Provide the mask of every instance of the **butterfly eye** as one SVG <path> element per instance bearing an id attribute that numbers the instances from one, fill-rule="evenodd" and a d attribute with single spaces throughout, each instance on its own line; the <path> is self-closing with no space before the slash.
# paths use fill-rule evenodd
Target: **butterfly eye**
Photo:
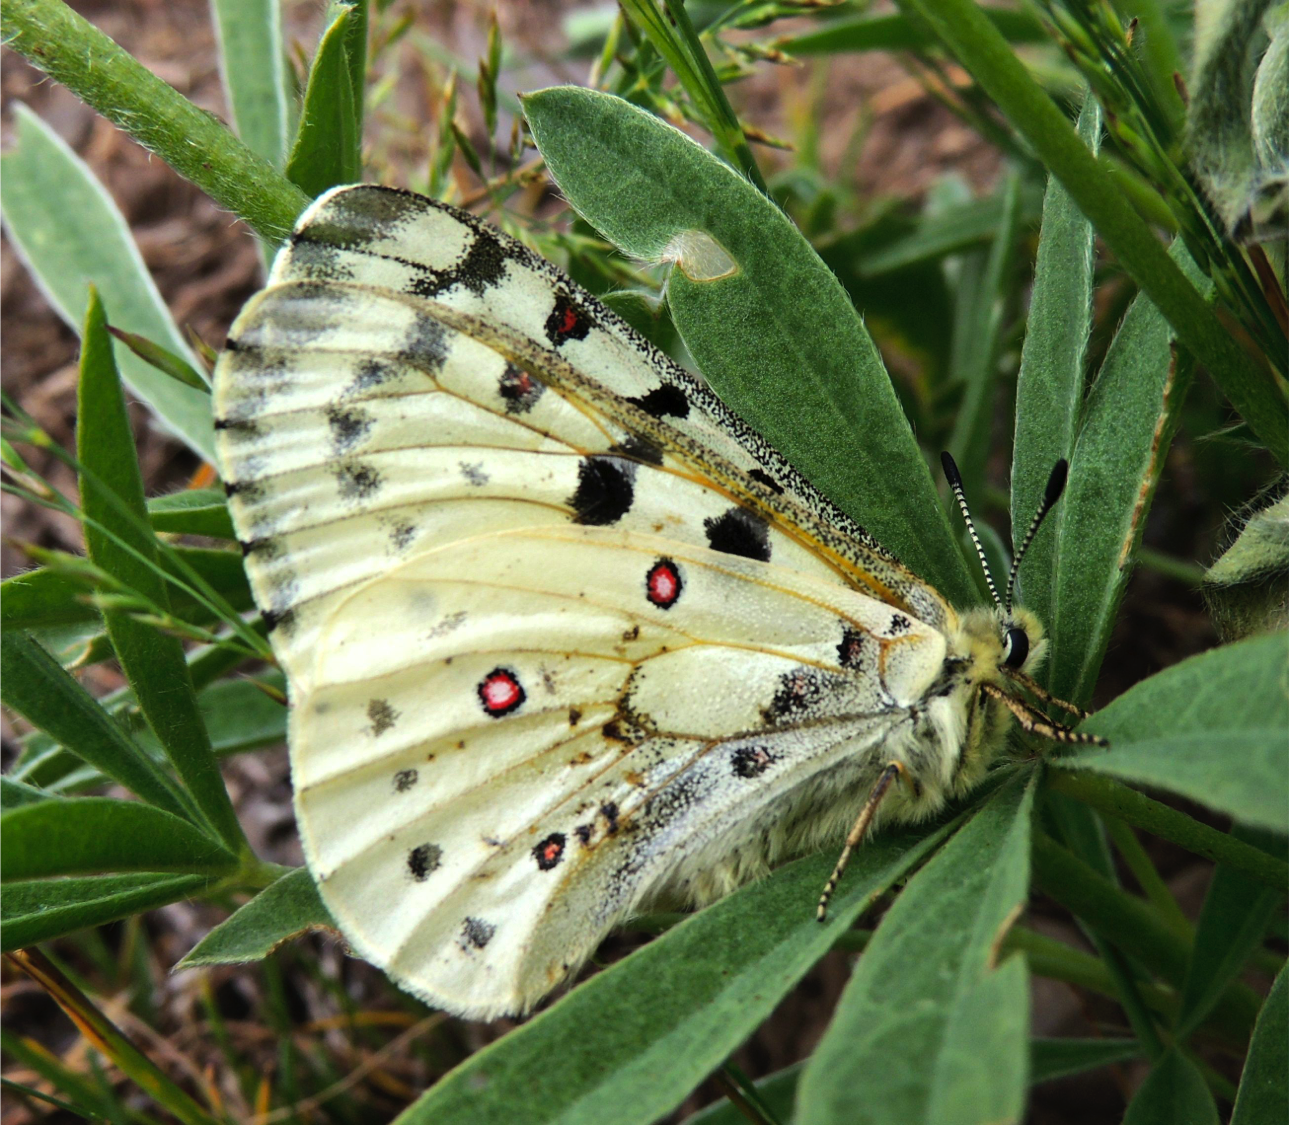
<path id="1" fill-rule="evenodd" d="M 1008 628 L 1004 636 L 1003 646 L 1004 650 L 1003 661 L 1008 667 L 1019 668 L 1023 666 L 1029 654 L 1030 646 L 1028 636 L 1023 628 L 1013 626 Z"/>

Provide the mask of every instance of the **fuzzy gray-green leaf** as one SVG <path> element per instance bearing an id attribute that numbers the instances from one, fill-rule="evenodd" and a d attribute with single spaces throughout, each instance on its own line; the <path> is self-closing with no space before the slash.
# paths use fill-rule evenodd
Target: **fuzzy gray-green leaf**
<path id="1" fill-rule="evenodd" d="M 905 888 L 860 959 L 828 1030 L 803 1074 L 798 1102 L 797 1125 L 845 1122 L 849 1125 L 968 1125 L 1018 1121 L 1024 1105 L 1028 1030 L 1028 978 L 1022 958 L 1012 958 L 997 967 L 998 945 L 1027 895 L 1034 774 L 1022 773 L 1005 784 Z"/>

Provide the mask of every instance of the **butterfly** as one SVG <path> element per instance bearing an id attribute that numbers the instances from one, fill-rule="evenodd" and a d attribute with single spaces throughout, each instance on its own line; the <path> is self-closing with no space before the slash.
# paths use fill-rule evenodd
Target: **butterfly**
<path id="1" fill-rule="evenodd" d="M 1016 696 L 1015 685 L 1050 700 L 1029 675 L 1043 655 L 1042 625 L 1008 600 L 961 614 L 823 496 L 705 387 L 542 257 L 467 212 L 402 190 L 356 185 L 327 192 L 302 215 L 262 291 L 239 314 L 217 367 L 214 390 L 219 465 L 252 587 L 291 690 L 289 737 L 298 830 L 321 897 L 353 949 L 431 1005 L 474 1019 L 528 1011 L 579 968 L 615 924 L 650 905 L 703 905 L 791 857 L 848 841 L 818 908 L 821 917 L 848 853 L 880 820 L 918 821 L 977 786 L 998 754 L 1010 719 L 1064 741 L 1084 741 Z M 1030 537 L 1065 479 L 1058 468 Z"/>

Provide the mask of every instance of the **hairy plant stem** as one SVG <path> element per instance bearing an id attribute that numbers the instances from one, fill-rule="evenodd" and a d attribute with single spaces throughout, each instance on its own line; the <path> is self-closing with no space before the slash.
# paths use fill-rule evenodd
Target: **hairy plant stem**
<path id="1" fill-rule="evenodd" d="M 0 30 L 6 45 L 58 81 L 226 208 L 240 217 L 263 238 L 274 245 L 289 233 L 297 216 L 309 202 L 308 197 L 238 139 L 211 114 L 197 107 L 59 0 L 6 0 L 0 15 Z"/>
<path id="2" fill-rule="evenodd" d="M 1057 768 L 1050 771 L 1048 783 L 1052 788 L 1100 811 L 1174 843 L 1194 853 L 1244 872 L 1283 894 L 1289 889 L 1289 865 L 1261 850 L 1231 836 L 1202 824 L 1194 819 L 1109 778 L 1088 772 Z"/>

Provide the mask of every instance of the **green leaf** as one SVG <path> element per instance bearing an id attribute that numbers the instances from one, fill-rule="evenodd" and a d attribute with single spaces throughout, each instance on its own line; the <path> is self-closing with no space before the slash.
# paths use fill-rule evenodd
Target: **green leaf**
<path id="1" fill-rule="evenodd" d="M 236 536 L 222 491 L 214 489 L 191 489 L 154 498 L 148 501 L 147 507 L 152 526 L 156 531 L 234 540 Z"/>
<path id="2" fill-rule="evenodd" d="M 1241 973 L 1250 957 L 1261 945 L 1271 918 L 1285 899 L 1285 889 L 1273 890 L 1247 875 L 1226 865 L 1218 865 L 1207 893 L 1196 929 L 1176 1030 L 1177 1039 L 1183 1039 L 1204 1020 L 1230 983 Z M 1272 834 L 1235 825 L 1232 834 L 1269 852 L 1284 854 L 1283 842 Z"/>
<path id="3" fill-rule="evenodd" d="M 1141 1045 L 1133 1039 L 1062 1039 L 1036 1038 L 1030 1042 L 1030 1084 L 1036 1085 L 1140 1057 L 1142 1053 Z"/>
<path id="4" fill-rule="evenodd" d="M 959 466 L 969 494 L 978 495 L 984 484 L 985 470 L 991 448 L 999 367 L 1000 336 L 1003 326 L 1004 302 L 1011 289 L 1011 274 L 1018 233 L 1020 177 L 1012 171 L 999 189 L 1002 199 L 1001 221 L 977 285 L 967 286 L 960 283 L 958 297 L 965 307 L 955 318 L 954 362 L 953 378 L 964 385 L 963 396 L 948 446 Z"/>
<path id="5" fill-rule="evenodd" d="M 202 873 L 226 871 L 236 864 L 235 856 L 186 821 L 141 802 L 94 797 L 71 799 L 57 798 L 23 806 L 0 815 L 0 837 L 3 841 L 0 857 L 0 878 L 6 881 L 130 871 Z"/>
<path id="6" fill-rule="evenodd" d="M 997 193 L 981 199 L 971 198 L 951 205 L 922 217 L 910 233 L 865 254 L 857 266 L 862 277 L 872 279 L 915 265 L 938 260 L 961 251 L 986 245 L 992 241 L 1002 222 L 1004 207 L 1009 203 L 1005 196 Z M 1028 183 L 1021 183 L 1019 221 L 1023 226 L 1038 219 L 1041 201 Z"/>
<path id="7" fill-rule="evenodd" d="M 328 14 L 328 20 L 346 8 L 349 13 L 346 29 L 345 50 L 349 65 L 349 82 L 355 112 L 356 132 L 361 145 L 367 71 L 367 45 L 370 16 L 370 0 L 332 0 Z"/>
<path id="8" fill-rule="evenodd" d="M 4 703 L 94 767 L 154 805 L 183 817 L 187 808 L 157 765 L 140 750 L 86 691 L 25 633 L 8 627 L 0 633 L 0 689 Z"/>
<path id="9" fill-rule="evenodd" d="M 99 925 L 201 894 L 212 885 L 212 878 L 202 875 L 134 874 L 68 879 L 7 882 L 0 900 L 0 948 L 5 952 L 44 941 L 91 926 Z"/>
<path id="10" fill-rule="evenodd" d="M 902 0 L 928 21 L 1047 168 L 1061 181 L 1117 260 L 1173 326 L 1181 343 L 1201 361 L 1237 410 L 1280 463 L 1289 462 L 1289 406 L 1282 392 L 1227 330 L 1201 295 L 1170 259 L 1155 234 L 1116 181 L 1089 152 L 1061 110 L 1037 84 L 1021 61 L 973 0 Z"/>
<path id="11" fill-rule="evenodd" d="M 182 384 L 208 394 L 210 389 L 209 381 L 183 358 L 142 335 L 125 331 L 115 326 L 109 326 L 109 331 L 134 354 L 152 367 Z"/>
<path id="12" fill-rule="evenodd" d="M 834 857 L 819 856 L 794 863 L 689 918 L 642 949 L 579 986 L 559 1002 L 458 1066 L 399 1118 L 400 1125 L 459 1120 L 484 1125 L 530 1119 L 538 1105 L 545 1125 L 649 1124 L 669 1112 L 762 1021 L 802 975 L 879 895 L 941 842 L 951 825 L 919 840 L 908 835 L 882 837 L 857 853 L 823 926 L 815 920 L 815 904 Z"/>
<path id="13" fill-rule="evenodd" d="M 1284 693 L 1289 639 L 1278 634 L 1241 641 L 1188 659 L 1135 686 L 1085 723 L 1083 728 L 1111 740 L 1109 750 L 1091 750 L 1055 760 L 1056 766 L 1091 770 L 1170 790 L 1254 826 L 1289 833 L 1289 742 L 1283 735 L 1289 727 L 1289 697 Z"/>
<path id="14" fill-rule="evenodd" d="M 1122 1125 L 1220 1125 L 1217 1110 L 1205 1081 L 1195 1064 L 1173 1049 L 1155 1066 L 1129 1105 Z"/>
<path id="15" fill-rule="evenodd" d="M 939 41 L 923 22 L 911 20 L 903 13 L 894 13 L 830 21 L 822 29 L 780 42 L 778 47 L 791 55 L 801 57 L 836 54 L 845 52 L 888 51 L 926 51 L 938 47 Z M 983 12 L 1010 43 L 1046 43 L 1050 38 L 1041 23 L 1028 12 L 1001 8 L 982 8 Z"/>
<path id="16" fill-rule="evenodd" d="M 0 781 L 0 809 L 7 810 L 49 799 L 50 795 L 41 789 L 12 779 L 4 776 Z"/>
<path id="17" fill-rule="evenodd" d="M 791 1121 L 796 1093 L 804 1063 L 796 1063 L 756 1082 L 755 1087 L 762 1104 L 781 1122 Z M 727 1099 L 711 1104 L 684 1120 L 684 1125 L 748 1125 L 748 1118 L 739 1107 Z"/>
<path id="18" fill-rule="evenodd" d="M 164 610 L 169 604 L 167 585 L 157 571 L 157 540 L 148 523 L 142 480 L 122 390 L 113 359 L 105 312 L 92 290 L 83 333 L 78 396 L 77 449 L 87 557 L 125 586 L 137 591 Z M 196 804 L 230 849 L 238 851 L 245 841 L 217 766 L 198 707 L 181 642 L 120 609 L 103 613 L 107 632 L 139 707 Z"/>
<path id="19" fill-rule="evenodd" d="M 336 926 L 319 897 L 313 878 L 306 868 L 298 868 L 279 878 L 209 932 L 179 963 L 176 968 L 257 961 L 266 958 L 281 944 L 312 930 L 322 929 L 335 930 Z"/>
<path id="20" fill-rule="evenodd" d="M 48 568 L 36 568 L 0 582 L 0 623 L 6 629 L 33 629 L 100 621 L 99 611 L 85 599 L 90 589 L 68 574 Z M 251 609 L 255 605 L 246 580 L 241 555 L 227 550 L 182 547 L 173 549 L 179 561 L 191 568 L 239 612 Z M 174 615 L 185 621 L 205 623 L 213 619 L 210 610 L 169 583 L 171 592 L 170 606 Z M 166 555 L 157 560 L 164 571 L 186 581 Z M 185 522 L 189 515 L 175 515 L 173 508 L 161 521 Z M 213 530 L 222 519 L 211 512 L 210 525 Z"/>
<path id="21" fill-rule="evenodd" d="M 749 183 L 678 131 L 623 100 L 584 89 L 557 87 L 526 96 L 523 103 L 535 139 L 559 188 L 580 214 L 631 257 L 679 262 L 668 279 L 668 302 L 677 328 L 699 367 L 721 397 L 839 506 L 862 523 L 884 545 L 956 603 L 974 601 L 974 589 L 928 471 L 876 349 L 842 288 L 789 220 Z"/>
<path id="22" fill-rule="evenodd" d="M 1030 823 L 1036 774 L 1027 770 L 1010 779 L 906 886 L 861 957 L 828 1029 L 803 1073 L 798 1101 L 797 1125 L 845 1122 L 849 1125 L 1019 1121 L 1027 1079 L 1028 978 L 1023 958 L 1013 957 L 996 967 L 998 945 L 1024 902 L 1029 880 Z"/>
<path id="23" fill-rule="evenodd" d="M 347 45 L 351 20 L 355 19 L 354 9 L 347 5 L 337 5 L 337 14 L 322 36 L 310 73 L 297 135 L 286 169 L 287 177 L 314 198 L 335 185 L 354 183 L 361 179 L 361 160 L 358 109 L 355 104 Z"/>
<path id="24" fill-rule="evenodd" d="M 279 0 L 212 0 L 212 15 L 218 38 L 220 70 L 237 134 L 250 149 L 276 168 L 281 168 L 285 158 L 287 139 L 287 113 L 285 60 Z"/>
<path id="25" fill-rule="evenodd" d="M 1011 481 L 1012 542 L 1019 546 L 1043 497 L 1049 476 L 1057 461 L 1071 457 L 1087 379 L 1086 358 L 1091 327 L 1094 286 L 1095 231 L 1058 180 L 1049 175 L 1044 204 L 1031 298 L 1016 390 L 1016 416 Z M 1056 599 L 1056 529 L 1064 511 L 1064 503 L 1047 517 L 1047 525 L 1030 545 L 1020 577 L 1023 581 L 1019 599 L 1052 631 Z M 1086 92 L 1077 130 L 1094 154 L 1099 148 L 1102 123 L 1097 99 Z"/>
<path id="26" fill-rule="evenodd" d="M 0 160 L 5 186 L 1 203 L 9 235 L 42 290 L 63 320 L 78 333 L 87 308 L 87 284 L 93 284 L 112 296 L 115 326 L 156 340 L 194 367 L 199 365 L 172 319 L 142 259 L 123 216 L 91 171 L 48 126 L 19 102 L 15 106 L 16 142 Z M 213 458 L 214 437 L 209 396 L 156 370 L 122 344 L 115 350 L 125 379 L 165 424 L 206 460 Z"/>
<path id="27" fill-rule="evenodd" d="M 1133 559 L 1195 368 L 1189 353 L 1175 349 L 1171 327 L 1146 297 L 1138 296 L 1116 333 L 1083 409 L 1083 420 L 1071 458 L 1069 484 L 1057 511 L 1057 544 L 1051 608 L 1048 686 L 1057 696 L 1081 705 L 1090 698 L 1131 572 Z M 1203 278 L 1178 240 L 1171 251 L 1197 285 Z"/>
<path id="28" fill-rule="evenodd" d="M 1276 979 L 1258 1018 L 1245 1063 L 1230 1125 L 1261 1125 L 1289 1120 L 1289 1084 L 1285 1081 L 1289 1070 L 1289 973 L 1282 969 Z"/>

